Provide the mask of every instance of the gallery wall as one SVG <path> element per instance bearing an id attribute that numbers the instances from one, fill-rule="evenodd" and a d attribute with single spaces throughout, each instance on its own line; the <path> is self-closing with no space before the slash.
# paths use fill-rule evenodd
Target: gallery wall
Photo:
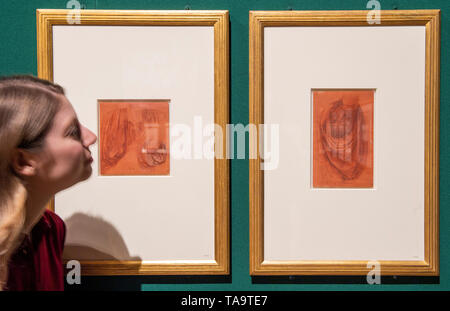
<path id="1" fill-rule="evenodd" d="M 367 285 L 365 277 L 264 277 L 252 278 L 249 274 L 249 229 L 248 160 L 231 160 L 231 276 L 188 276 L 184 277 L 164 276 L 148 276 L 82 277 L 80 285 L 66 285 L 67 290 L 103 289 L 110 290 L 225 290 L 282 290 L 286 291 L 301 290 L 450 290 L 450 195 L 448 191 L 450 184 L 450 142 L 444 138 L 450 136 L 450 86 L 448 78 L 450 74 L 449 45 L 450 4 L 448 0 L 380 0 L 382 10 L 400 9 L 441 9 L 441 86 L 440 111 L 440 277 L 382 277 L 382 285 Z M 248 81 L 249 74 L 248 69 L 248 11 L 254 10 L 366 10 L 367 0 L 276 0 L 121 0 L 79 0 L 84 9 L 185 10 L 230 10 L 230 123 L 239 124 L 247 124 L 249 115 L 248 104 L 249 94 Z M 0 5 L 0 75 L 21 74 L 37 74 L 36 35 L 36 8 L 49 8 L 62 9 L 66 8 L 68 0 L 1 0 Z M 383 226 L 369 221 L 367 225 Z"/>

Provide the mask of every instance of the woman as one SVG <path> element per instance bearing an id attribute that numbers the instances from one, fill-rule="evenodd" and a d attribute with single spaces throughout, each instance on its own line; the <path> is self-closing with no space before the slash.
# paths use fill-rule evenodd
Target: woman
<path id="1" fill-rule="evenodd" d="M 96 142 L 96 135 L 80 124 L 72 106 L 65 96 L 63 88 L 53 83 L 30 76 L 14 76 L 0 79 L 0 290 L 64 290 L 62 255 L 65 236 L 65 225 L 60 217 L 46 209 L 46 205 L 56 193 L 88 178 L 92 172 L 92 158 L 88 147 Z"/>

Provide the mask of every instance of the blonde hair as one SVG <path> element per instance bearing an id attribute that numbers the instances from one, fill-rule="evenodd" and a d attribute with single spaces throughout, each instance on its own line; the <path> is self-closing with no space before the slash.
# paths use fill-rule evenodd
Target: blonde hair
<path id="1" fill-rule="evenodd" d="M 57 94 L 65 95 L 63 88 L 48 81 L 31 76 L 12 76 L 0 78 L 0 291 L 4 289 L 8 278 L 8 263 L 11 256 L 20 244 L 26 215 L 25 204 L 27 196 L 27 190 L 23 179 L 12 167 L 12 156 L 17 148 L 24 149 L 30 152 L 38 151 L 43 147 L 44 139 L 51 126 L 54 117 L 60 105 L 61 101 Z"/>

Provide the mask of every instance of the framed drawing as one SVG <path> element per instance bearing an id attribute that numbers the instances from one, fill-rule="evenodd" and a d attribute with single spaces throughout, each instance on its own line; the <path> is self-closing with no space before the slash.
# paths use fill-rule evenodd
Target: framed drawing
<path id="1" fill-rule="evenodd" d="M 80 261 L 82 275 L 229 275 L 229 162 L 219 152 L 227 139 L 215 129 L 224 129 L 229 119 L 229 50 L 228 11 L 172 11 L 56 10 L 38 9 L 37 13 L 38 75 L 62 85 L 81 122 L 98 136 L 97 142 L 91 149 L 94 160 L 93 173 L 90 179 L 55 196 L 48 206 L 64 219 L 67 229 L 64 257 L 66 261 L 75 259 Z"/>
<path id="2" fill-rule="evenodd" d="M 98 131 L 100 139 L 99 157 L 100 175 L 169 175 L 170 162 L 169 123 L 169 100 L 144 100 L 134 101 L 98 100 Z"/>
<path id="3" fill-rule="evenodd" d="M 439 84 L 440 10 L 416 10 L 412 11 L 381 11 L 378 24 L 368 24 L 372 11 L 250 11 L 250 101 L 249 112 L 250 124 L 256 125 L 258 139 L 250 140 L 250 150 L 256 150 L 257 157 L 250 159 L 250 275 L 364 275 L 376 268 L 384 275 L 410 275 L 439 276 Z M 269 140 L 278 142 L 279 149 L 267 155 L 265 146 Z M 265 167 L 268 157 L 278 156 L 277 167 Z M 279 131 L 267 131 L 272 126 Z"/>
<path id="4" fill-rule="evenodd" d="M 312 158 L 313 166 L 313 188 L 373 188 L 373 108 L 374 90 L 312 90 L 313 118 L 312 122 L 313 134 L 313 154 Z"/>

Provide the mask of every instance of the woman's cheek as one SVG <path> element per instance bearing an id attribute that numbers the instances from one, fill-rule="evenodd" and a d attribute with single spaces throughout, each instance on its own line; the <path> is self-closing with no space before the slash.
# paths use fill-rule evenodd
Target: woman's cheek
<path id="1" fill-rule="evenodd" d="M 83 159 L 83 147 L 79 144 L 72 144 L 72 143 L 66 146 L 65 146 L 64 150 L 61 150 L 61 155 L 59 163 L 59 172 L 56 173 L 67 182 L 70 182 L 69 179 L 77 179 L 82 169 Z"/>

